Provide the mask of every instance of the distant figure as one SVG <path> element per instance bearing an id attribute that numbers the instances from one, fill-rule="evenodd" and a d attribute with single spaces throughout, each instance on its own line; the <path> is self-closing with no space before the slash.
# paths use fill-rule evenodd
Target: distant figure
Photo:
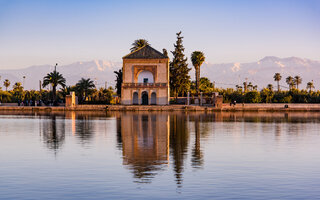
<path id="1" fill-rule="evenodd" d="M 234 101 L 230 103 L 230 106 L 233 106 L 231 105 L 235 106 L 236 105 L 236 101 Z"/>

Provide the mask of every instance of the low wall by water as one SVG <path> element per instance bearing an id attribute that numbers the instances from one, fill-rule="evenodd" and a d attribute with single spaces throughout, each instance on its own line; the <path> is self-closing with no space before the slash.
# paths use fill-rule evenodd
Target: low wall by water
<path id="1" fill-rule="evenodd" d="M 48 112 L 55 111 L 230 111 L 269 111 L 273 112 L 282 111 L 320 111 L 320 104 L 238 104 L 230 106 L 230 104 L 223 104 L 222 108 L 216 108 L 211 106 L 183 105 L 167 105 L 163 106 L 155 105 L 97 105 L 79 105 L 72 107 L 62 107 L 64 106 L 56 107 L 42 106 L 38 107 L 30 106 L 5 106 L 1 105 L 0 110 L 25 111 L 44 111 Z"/>
<path id="2" fill-rule="evenodd" d="M 227 104 L 223 104 L 222 110 L 227 111 L 320 111 L 320 104 L 307 104 L 279 103 L 272 103 L 262 104 L 256 103 L 258 104 L 253 103 L 250 103 L 246 104 L 239 104 L 233 105 Z"/>

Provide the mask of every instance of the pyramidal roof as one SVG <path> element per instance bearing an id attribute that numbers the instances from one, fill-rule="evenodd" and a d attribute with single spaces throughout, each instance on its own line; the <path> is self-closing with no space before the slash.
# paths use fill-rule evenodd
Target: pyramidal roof
<path id="1" fill-rule="evenodd" d="M 123 57 L 123 59 L 164 59 L 169 58 L 163 54 L 155 49 L 148 45 L 145 46 L 140 48 Z"/>

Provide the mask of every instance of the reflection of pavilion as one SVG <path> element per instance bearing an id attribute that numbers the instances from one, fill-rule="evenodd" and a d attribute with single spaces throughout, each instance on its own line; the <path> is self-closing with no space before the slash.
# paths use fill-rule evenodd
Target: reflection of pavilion
<path id="1" fill-rule="evenodd" d="M 169 159 L 169 115 L 149 114 L 129 114 L 127 113 L 122 115 L 119 119 L 121 124 L 121 131 L 123 154 L 123 159 L 124 165 L 128 165 L 133 172 L 135 177 L 140 179 L 142 179 L 138 181 L 145 182 L 150 182 L 150 179 L 156 175 L 156 171 L 161 170 L 163 164 L 167 164 Z"/>

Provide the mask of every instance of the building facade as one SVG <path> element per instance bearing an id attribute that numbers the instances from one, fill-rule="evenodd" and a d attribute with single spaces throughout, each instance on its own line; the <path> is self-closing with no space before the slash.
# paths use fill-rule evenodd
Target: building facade
<path id="1" fill-rule="evenodd" d="M 154 49 L 148 45 L 147 45 L 123 57 L 123 81 L 121 89 L 121 104 L 126 105 L 165 105 L 169 104 L 169 59 L 168 57 L 158 51 Z"/>

